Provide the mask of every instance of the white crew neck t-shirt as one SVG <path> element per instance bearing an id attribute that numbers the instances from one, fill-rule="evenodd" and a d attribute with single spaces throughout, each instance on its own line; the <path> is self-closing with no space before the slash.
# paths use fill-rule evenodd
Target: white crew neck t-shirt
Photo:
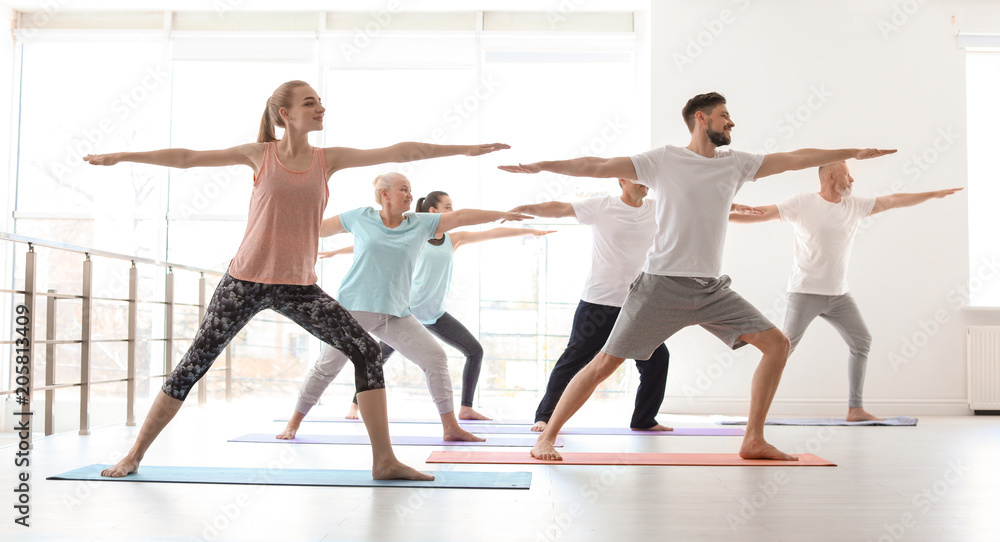
<path id="1" fill-rule="evenodd" d="M 777 205 L 781 220 L 794 225 L 794 263 L 788 286 L 789 292 L 823 295 L 842 295 L 848 292 L 847 273 L 850 254 L 860 222 L 871 213 L 877 199 L 851 196 L 844 197 L 840 203 L 829 202 L 817 193 L 806 193 L 796 195 Z"/>
<path id="2" fill-rule="evenodd" d="M 581 298 L 585 302 L 608 306 L 621 307 L 628 292 L 629 286 L 642 270 L 646 253 L 652 245 L 656 230 L 655 213 L 655 203 L 650 199 L 644 199 L 640 207 L 629 206 L 619 197 L 609 195 L 590 198 L 571 203 L 578 223 L 591 226 L 593 238 L 590 269 Z"/>
<path id="3" fill-rule="evenodd" d="M 644 272 L 654 275 L 711 278 L 721 276 L 721 262 L 730 208 L 737 192 L 745 182 L 752 181 L 765 156 L 728 149 L 717 149 L 715 158 L 707 158 L 685 148 L 668 145 L 631 157 L 637 173 L 638 182 L 655 191 L 657 231 L 653 245 L 647 255 Z"/>

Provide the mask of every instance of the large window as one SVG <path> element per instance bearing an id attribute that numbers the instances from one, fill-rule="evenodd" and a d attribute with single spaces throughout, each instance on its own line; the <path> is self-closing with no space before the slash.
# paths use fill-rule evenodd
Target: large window
<path id="1" fill-rule="evenodd" d="M 224 270 L 243 234 L 252 181 L 247 168 L 173 170 L 134 164 L 103 168 L 84 165 L 80 157 L 86 153 L 178 147 L 198 149 L 221 148 L 255 140 L 265 100 L 280 82 L 305 79 L 321 93 L 327 110 L 326 131 L 312 136 L 313 145 L 371 148 L 408 140 L 448 144 L 501 141 L 514 148 L 482 158 L 460 157 L 341 171 L 332 178 L 327 216 L 374 203 L 371 181 L 379 173 L 396 169 L 411 178 L 416 197 L 435 189 L 449 192 L 458 207 L 501 209 L 550 199 L 570 200 L 617 191 L 615 181 L 504 174 L 496 165 L 584 155 L 628 155 L 648 148 L 648 106 L 638 100 L 637 38 L 631 30 L 631 16 L 588 17 L 581 33 L 535 25 L 530 32 L 517 32 L 517 17 L 485 17 L 504 30 L 472 32 L 476 17 L 396 18 L 392 24 L 412 26 L 404 30 L 382 29 L 372 39 L 357 41 L 369 19 L 346 22 L 328 16 L 326 31 L 305 32 L 291 24 L 280 33 L 257 31 L 200 32 L 196 29 L 109 41 L 62 39 L 23 41 L 17 189 L 16 230 L 26 235 Z M 481 337 L 487 353 L 480 388 L 500 393 L 543 388 L 549 369 L 564 346 L 587 268 L 590 239 L 588 228 L 563 220 L 537 223 L 560 231 L 546 238 L 513 238 L 460 249 L 447 309 Z M 279 316 L 269 315 L 254 323 L 235 343 L 237 391 L 290 393 L 318 350 L 318 342 Z M 388 380 L 424 391 L 423 376 L 413 364 L 395 363 L 386 367 Z M 320 263 L 321 285 L 334 295 L 351 259 L 347 257 Z M 163 323 L 149 316 L 140 334 L 158 338 Z M 177 316 L 184 333 L 193 332 L 194 315 Z M 351 243 L 349 235 L 323 241 L 325 249 Z M 452 350 L 455 382 L 460 387 L 460 357 Z M 609 391 L 622 390 L 627 373 L 606 385 Z M 145 277 L 149 289 L 162 289 L 162 277 Z M 61 266 L 47 266 L 47 276 L 57 277 Z M 337 383 L 348 388 L 353 380 L 345 374 Z M 121 308 L 101 309 L 113 320 Z"/>
<path id="2" fill-rule="evenodd" d="M 997 127 L 1000 122 L 1000 101 L 996 100 L 1000 92 L 1000 51 L 994 52 L 970 52 L 967 57 L 967 103 L 968 113 L 969 193 L 970 279 L 968 294 L 970 306 L 1000 307 L 1000 283 L 996 263 L 1000 255 L 1000 244 L 996 235 L 1000 228 L 1000 217 L 997 213 L 995 202 L 1000 201 L 1000 184 L 993 159 L 1000 144 Z"/>

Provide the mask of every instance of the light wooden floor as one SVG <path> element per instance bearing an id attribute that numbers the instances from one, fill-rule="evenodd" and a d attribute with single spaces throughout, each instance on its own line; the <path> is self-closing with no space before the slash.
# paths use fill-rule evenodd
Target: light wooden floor
<path id="1" fill-rule="evenodd" d="M 44 477 L 93 463 L 107 463 L 131 443 L 137 428 L 114 426 L 96 429 L 91 436 L 61 435 L 36 440 L 32 451 L 31 528 L 13 525 L 14 447 L 0 448 L 0 484 L 6 497 L 0 532 L 1 540 L 279 540 L 548 541 L 552 540 L 763 541 L 1000 541 L 1000 417 L 923 417 L 917 427 L 768 427 L 768 439 L 785 450 L 807 450 L 839 464 L 836 468 L 750 467 L 453 466 L 423 464 L 432 447 L 395 447 L 399 458 L 424 469 L 532 471 L 531 490 L 497 490 L 329 488 L 47 481 Z M 269 421 L 285 411 L 269 403 L 244 402 L 206 407 L 186 407 L 152 447 L 143 464 L 167 465 L 366 469 L 371 465 L 367 446 L 294 445 L 226 443 L 227 439 L 244 433 L 277 430 L 283 425 Z M 740 437 L 565 436 L 567 451 L 736 452 Z M 304 424 L 305 433 L 362 432 L 360 425 Z M 438 434 L 437 426 L 393 425 L 394 434 Z M 707 417 L 660 417 L 676 425 L 711 425 Z M 592 416 L 573 421 L 579 426 L 610 421 Z M 331 408 L 315 411 L 316 415 L 341 413 Z"/>

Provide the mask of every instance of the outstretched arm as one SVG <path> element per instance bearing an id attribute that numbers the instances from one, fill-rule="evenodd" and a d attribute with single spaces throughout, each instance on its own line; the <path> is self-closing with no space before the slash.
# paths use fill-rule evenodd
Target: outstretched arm
<path id="1" fill-rule="evenodd" d="M 123 152 L 83 156 L 83 160 L 93 165 L 103 165 L 108 166 L 123 162 L 132 162 L 179 168 L 204 167 L 213 167 L 233 165 L 248 165 L 256 171 L 256 165 L 261 161 L 264 145 L 260 143 L 251 143 L 220 150 L 200 151 L 178 148 L 174 148 L 140 152 Z"/>
<path id="2" fill-rule="evenodd" d="M 324 219 L 321 224 L 320 237 L 326 237 L 342 233 L 346 233 L 347 230 L 343 227 L 340 217 L 340 214 L 332 217 Z"/>
<path id="3" fill-rule="evenodd" d="M 531 235 L 536 237 L 546 235 L 555 231 L 553 230 L 540 230 L 521 228 L 507 228 L 501 227 L 479 232 L 457 232 L 451 234 L 453 249 L 456 250 L 461 246 L 496 239 Z"/>
<path id="4" fill-rule="evenodd" d="M 456 155 L 477 156 L 504 149 L 510 149 L 509 145 L 499 143 L 476 145 L 439 145 L 426 143 L 404 142 L 387 147 L 376 149 L 356 149 L 344 147 L 331 147 L 324 150 L 330 173 L 343 169 L 376 165 L 386 163 L 401 163 Z"/>
<path id="5" fill-rule="evenodd" d="M 575 211 L 571 203 L 563 202 L 553 201 L 536 204 L 522 205 L 514 208 L 510 211 L 534 216 L 552 218 L 575 217 Z"/>
<path id="6" fill-rule="evenodd" d="M 450 230 L 458 227 L 482 224 L 498 220 L 511 221 L 519 221 L 533 217 L 515 212 L 509 212 L 493 211 L 473 209 L 463 209 L 453 212 L 442 214 L 435 235 L 439 235 Z"/>
<path id="7" fill-rule="evenodd" d="M 953 188 L 944 190 L 919 193 L 900 193 L 877 197 L 876 202 L 870 214 L 873 215 L 890 209 L 914 206 L 935 198 L 943 198 L 963 189 L 961 188 Z"/>
<path id="8" fill-rule="evenodd" d="M 754 178 L 757 179 L 792 170 L 798 170 L 831 164 L 850 159 L 860 160 L 873 158 L 895 153 L 896 149 L 871 149 L 839 149 L 835 150 L 813 149 L 803 149 L 782 153 L 774 153 L 766 155 Z"/>
<path id="9" fill-rule="evenodd" d="M 780 219 L 780 215 L 776 205 L 772 205 L 754 208 L 733 203 L 729 217 L 729 221 L 735 223 L 757 223 Z"/>
<path id="10" fill-rule="evenodd" d="M 634 181 L 638 180 L 634 165 L 629 157 L 604 158 L 592 157 L 582 157 L 574 159 L 559 161 L 546 161 L 529 164 L 520 164 L 516 166 L 497 166 L 502 170 L 514 173 L 537 173 L 544 171 L 565 175 L 579 177 L 610 178 L 622 178 Z"/>
<path id="11" fill-rule="evenodd" d="M 331 251 L 322 251 L 318 253 L 319 258 L 322 259 L 328 258 L 339 255 L 348 254 L 353 254 L 354 250 L 353 244 L 350 246 L 344 247 Z"/>

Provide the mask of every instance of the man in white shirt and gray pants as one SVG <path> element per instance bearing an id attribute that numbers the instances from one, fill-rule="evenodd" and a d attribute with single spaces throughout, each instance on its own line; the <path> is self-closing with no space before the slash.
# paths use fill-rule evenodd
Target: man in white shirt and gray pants
<path id="1" fill-rule="evenodd" d="M 721 274 L 721 259 L 729 213 L 737 191 L 746 182 L 786 171 L 826 165 L 849 159 L 871 158 L 894 152 L 876 149 L 802 150 L 762 155 L 717 148 L 729 145 L 734 125 L 722 95 L 714 92 L 693 97 L 681 112 L 692 136 L 687 147 L 664 146 L 632 157 L 600 158 L 593 157 L 501 167 L 505 171 L 527 173 L 544 171 L 573 176 L 631 179 L 654 190 L 656 200 L 657 232 L 642 273 L 633 283 L 607 344 L 594 360 L 573 378 L 530 454 L 542 460 L 561 460 L 553 445 L 560 429 L 626 358 L 647 359 L 656 346 L 684 327 L 698 324 L 735 349 L 750 343 L 764 354 L 752 379 L 748 426 L 738 454 L 745 459 L 797 460 L 765 441 L 763 431 L 767 413 L 776 392 L 789 351 L 789 339 L 748 302 L 729 287 L 730 278 Z"/>
<path id="2" fill-rule="evenodd" d="M 848 376 L 849 390 L 847 422 L 881 420 L 863 408 L 862 393 L 868 355 L 872 338 L 854 299 L 848 291 L 847 272 L 852 245 L 860 224 L 864 218 L 889 209 L 913 206 L 935 198 L 942 198 L 956 192 L 960 188 L 912 194 L 894 194 L 875 198 L 852 196 L 854 180 L 845 161 L 819 167 L 820 191 L 796 195 L 781 203 L 758 208 L 764 213 L 758 215 L 732 214 L 729 221 L 736 223 L 755 223 L 779 219 L 794 225 L 794 263 L 788 286 L 787 302 L 783 330 L 790 342 L 790 354 L 796 347 L 811 322 L 818 316 L 828 321 L 844 339 L 849 348 Z"/>

